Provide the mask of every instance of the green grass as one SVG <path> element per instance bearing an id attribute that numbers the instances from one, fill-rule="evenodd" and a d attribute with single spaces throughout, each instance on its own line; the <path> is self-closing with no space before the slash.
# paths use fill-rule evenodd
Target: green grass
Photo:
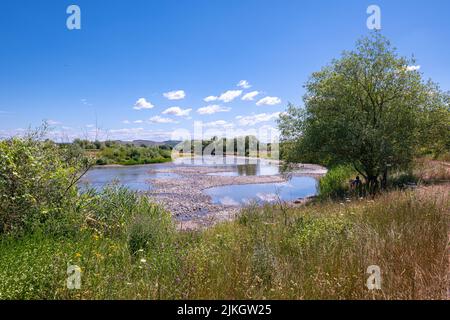
<path id="1" fill-rule="evenodd" d="M 434 187 L 412 192 L 399 191 L 382 195 L 375 199 L 341 203 L 326 202 L 299 208 L 272 206 L 245 209 L 236 221 L 220 224 L 204 231 L 192 232 L 176 232 L 169 215 L 146 200 L 125 191 L 113 190 L 93 202 L 88 221 L 75 236 L 51 237 L 37 234 L 16 238 L 4 238 L 0 244 L 0 299 L 300 299 L 445 299 L 448 276 L 447 238 L 448 232 L 448 187 Z M 367 277 L 366 270 L 369 265 L 379 265 L 382 272 L 382 291 L 370 293 L 365 286 Z M 82 270 L 82 285 L 80 290 L 66 289 L 67 264 L 79 265 Z"/>

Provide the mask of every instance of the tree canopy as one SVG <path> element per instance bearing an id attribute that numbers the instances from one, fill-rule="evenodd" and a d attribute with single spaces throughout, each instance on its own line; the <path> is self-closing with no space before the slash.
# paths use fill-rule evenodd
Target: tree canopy
<path id="1" fill-rule="evenodd" d="M 283 153 L 288 161 L 313 161 L 329 165 L 338 164 L 349 164 L 364 177 L 367 182 L 374 187 L 385 184 L 389 171 L 407 168 L 420 148 L 426 145 L 434 152 L 440 152 L 448 147 L 450 118 L 448 94 L 444 94 L 437 85 L 430 81 L 424 81 L 423 76 L 415 66 L 416 60 L 399 56 L 396 50 L 386 38 L 377 32 L 359 40 L 354 50 L 343 53 L 341 58 L 333 60 L 331 64 L 312 74 L 305 85 L 304 108 L 298 108 L 289 104 L 287 112 L 281 115 L 279 125 L 284 145 Z"/>

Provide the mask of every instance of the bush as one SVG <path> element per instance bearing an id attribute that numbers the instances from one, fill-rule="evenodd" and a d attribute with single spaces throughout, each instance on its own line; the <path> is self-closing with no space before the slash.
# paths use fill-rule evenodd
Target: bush
<path id="1" fill-rule="evenodd" d="M 329 170 L 325 176 L 320 179 L 319 184 L 319 197 L 322 199 L 335 198 L 339 198 L 343 197 L 349 193 L 349 181 L 355 173 L 352 167 L 348 166 L 338 166 Z"/>
<path id="2" fill-rule="evenodd" d="M 78 147 L 66 146 L 62 147 L 50 141 L 40 141 L 33 135 L 23 138 L 16 138 L 0 141 L 0 234 L 15 234 L 45 228 L 49 226 L 60 228 L 62 224 L 58 225 L 57 221 L 66 222 L 64 228 L 53 231 L 60 232 L 66 232 L 65 227 L 70 226 L 75 221 L 66 221 L 77 216 L 76 212 L 79 206 L 79 199 L 77 193 L 76 183 L 80 173 L 89 166 L 87 159 L 83 157 Z"/>
<path id="3" fill-rule="evenodd" d="M 389 187 L 392 188 L 396 189 L 400 189 L 404 188 L 410 184 L 417 184 L 419 181 L 418 177 L 417 177 L 411 173 L 405 173 L 401 172 L 401 173 L 394 174 L 388 182 L 389 182 Z"/>
<path id="4" fill-rule="evenodd" d="M 96 160 L 96 164 L 99 165 L 104 165 L 108 164 L 107 160 L 104 158 L 100 158 Z"/>

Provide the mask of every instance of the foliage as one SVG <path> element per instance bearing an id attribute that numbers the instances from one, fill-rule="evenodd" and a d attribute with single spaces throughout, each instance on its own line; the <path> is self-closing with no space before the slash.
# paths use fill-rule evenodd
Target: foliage
<path id="1" fill-rule="evenodd" d="M 386 186 L 389 171 L 395 171 L 409 168 L 420 146 L 428 146 L 436 153 L 441 152 L 448 144 L 449 106 L 447 96 L 440 92 L 437 86 L 430 82 L 423 82 L 421 73 L 407 68 L 415 63 L 414 59 L 399 57 L 389 41 L 377 33 L 370 37 L 358 41 L 355 51 L 345 52 L 342 57 L 311 76 L 305 86 L 304 109 L 298 109 L 290 105 L 286 114 L 281 115 L 279 124 L 283 140 L 288 142 L 283 154 L 287 154 L 287 160 L 296 161 L 313 160 L 330 165 L 341 164 L 349 164 L 366 179 L 374 191 L 379 185 Z"/>
<path id="2" fill-rule="evenodd" d="M 320 179 L 319 184 L 319 197 L 323 199 L 334 198 L 341 198 L 348 194 L 349 194 L 350 185 L 349 180 L 355 177 L 355 170 L 350 166 L 344 166 L 340 165 L 329 170 L 325 176 Z"/>
<path id="3" fill-rule="evenodd" d="M 76 184 L 81 174 L 89 168 L 89 160 L 83 156 L 79 149 L 69 146 L 62 148 L 51 141 L 40 141 L 43 131 L 39 130 L 23 138 L 16 137 L 9 140 L 0 141 L 0 234 L 19 233 L 38 229 L 44 226 L 51 229 L 46 231 L 57 232 L 68 232 L 66 228 L 77 221 L 77 212 L 79 205 Z M 65 227 L 61 229 L 63 220 L 67 221 Z"/>
<path id="4" fill-rule="evenodd" d="M 73 144 L 78 146 L 95 156 L 97 165 L 119 164 L 122 165 L 133 165 L 159 163 L 167 162 L 171 161 L 171 145 L 148 146 L 143 143 L 138 146 L 133 143 L 123 143 L 116 141 L 107 141 L 103 142 L 95 141 L 93 142 L 86 140 L 75 139 Z"/>
<path id="5" fill-rule="evenodd" d="M 443 157 L 450 152 L 450 94 L 441 92 L 440 88 L 435 84 L 429 82 L 430 93 L 423 107 L 422 111 L 419 115 L 419 130 L 418 134 L 420 137 L 420 150 L 422 154 L 430 154 L 436 159 Z"/>
<path id="6" fill-rule="evenodd" d="M 175 149 L 181 153 L 189 153 L 199 155 L 205 155 L 205 156 L 222 154 L 223 155 L 230 154 L 238 156 L 255 157 L 267 157 L 274 158 L 278 156 L 278 146 L 273 143 L 263 143 L 258 140 L 256 136 L 250 135 L 246 136 L 240 136 L 233 138 L 226 138 L 212 137 L 211 139 L 197 140 L 187 140 L 177 146 Z"/>
<path id="7" fill-rule="evenodd" d="M 99 157 L 97 164 L 118 164 L 127 165 L 146 164 L 167 162 L 171 161 L 171 154 L 170 150 L 166 150 L 159 147 L 146 147 L 144 146 L 138 147 L 131 145 L 112 145 L 112 146 L 103 148 L 98 155 Z"/>

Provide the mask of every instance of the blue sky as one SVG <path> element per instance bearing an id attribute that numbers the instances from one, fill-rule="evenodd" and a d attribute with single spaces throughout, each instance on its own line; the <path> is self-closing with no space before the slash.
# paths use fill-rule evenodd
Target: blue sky
<path id="1" fill-rule="evenodd" d="M 302 85 L 311 73 L 319 69 L 346 49 L 352 49 L 356 40 L 370 31 L 366 28 L 367 7 L 372 4 L 380 6 L 382 14 L 382 31 L 395 45 L 402 55 L 416 57 L 424 75 L 441 84 L 442 89 L 450 90 L 450 18 L 450 2 L 446 0 L 424 1 L 367 1 L 359 0 L 329 1 L 272 0 L 135 0 L 131 1 L 77 0 L 46 0 L 42 1 L 4 0 L 0 6 L 0 137 L 16 134 L 31 126 L 37 126 L 45 119 L 50 121 L 55 139 L 71 139 L 75 137 L 92 137 L 96 123 L 102 138 L 166 140 L 174 129 L 192 130 L 194 121 L 203 121 L 209 130 L 230 129 L 234 134 L 265 126 L 275 126 L 276 115 L 285 110 L 288 101 L 301 106 Z M 67 6 L 75 4 L 81 8 L 81 30 L 67 30 Z M 259 93 L 251 99 L 243 100 L 244 95 L 255 91 Z M 246 80 L 250 87 L 244 83 L 238 87 L 240 80 Z"/>

